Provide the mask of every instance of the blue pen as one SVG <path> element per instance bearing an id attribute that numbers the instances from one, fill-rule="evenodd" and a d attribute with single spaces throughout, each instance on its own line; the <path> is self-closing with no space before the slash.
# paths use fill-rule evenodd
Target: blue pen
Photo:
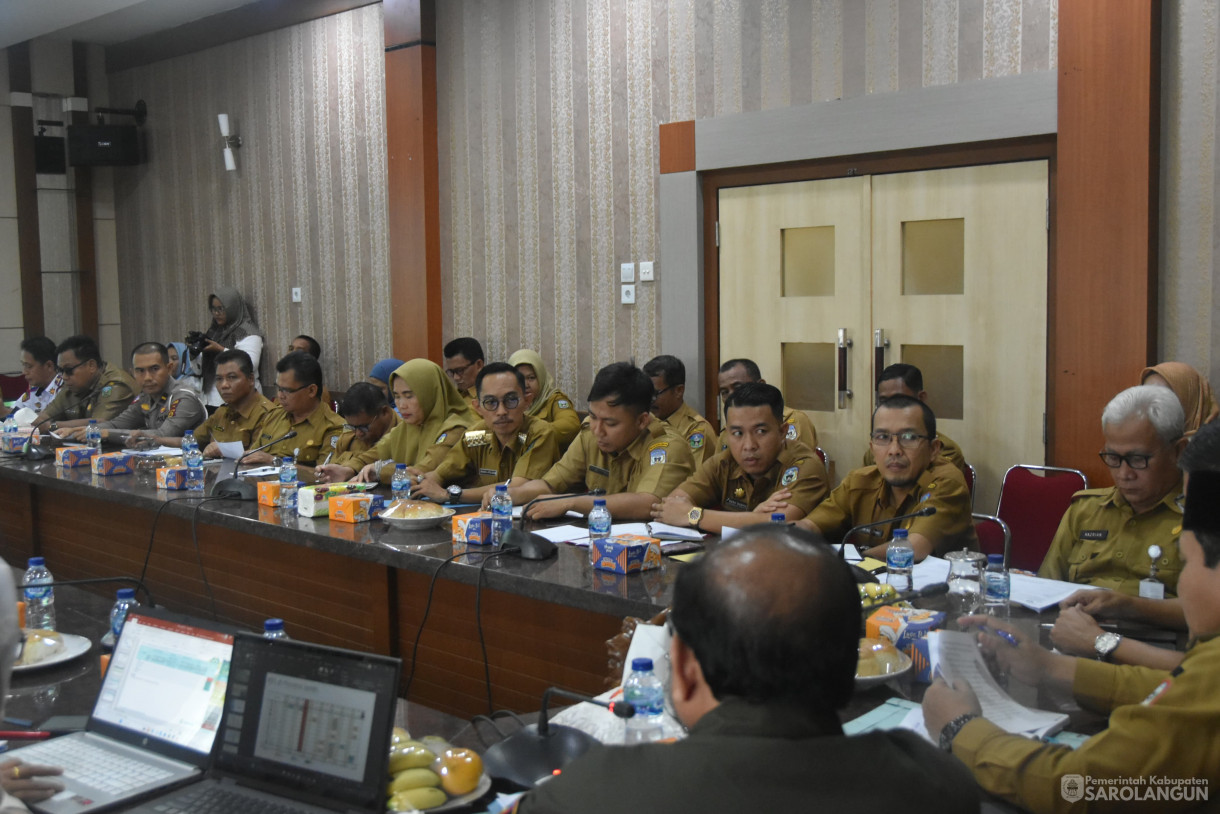
<path id="1" fill-rule="evenodd" d="M 984 625 L 980 627 L 980 631 L 991 633 L 1001 638 L 1014 647 L 1019 647 L 1019 642 L 1015 636 L 1008 632 L 1003 630 L 994 629 Z"/>

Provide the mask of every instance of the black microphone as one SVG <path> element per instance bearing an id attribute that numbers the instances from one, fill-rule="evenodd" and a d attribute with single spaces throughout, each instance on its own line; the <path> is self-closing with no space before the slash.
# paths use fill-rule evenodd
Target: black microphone
<path id="1" fill-rule="evenodd" d="M 915 512 L 855 526 L 848 530 L 842 539 L 839 553 L 841 559 L 845 559 L 845 547 L 854 534 L 864 529 L 886 525 L 912 518 L 931 516 L 937 512 L 936 506 L 927 506 Z"/>
<path id="2" fill-rule="evenodd" d="M 894 601 L 906 601 L 925 598 L 942 595 L 948 593 L 949 587 L 947 582 L 932 583 L 920 589 L 900 593 Z"/>
<path id="3" fill-rule="evenodd" d="M 555 555 L 557 548 L 555 544 L 541 535 L 525 531 L 526 516 L 530 507 L 536 503 L 582 496 L 600 496 L 605 494 L 605 490 L 599 488 L 583 493 L 574 493 L 543 496 L 527 502 L 522 508 L 520 525 L 512 528 L 504 535 L 501 545 L 506 551 L 512 549 L 526 560 L 545 560 Z"/>
<path id="4" fill-rule="evenodd" d="M 247 451 L 234 462 L 232 475 L 217 480 L 212 489 L 210 496 L 250 501 L 257 499 L 257 489 L 254 485 L 237 475 L 237 470 L 243 460 L 250 455 L 268 448 L 282 441 L 296 437 L 298 433 L 293 429 L 282 436 L 257 448 Z"/>
<path id="5" fill-rule="evenodd" d="M 634 705 L 626 701 L 607 702 L 551 686 L 543 694 L 538 724 L 524 727 L 488 749 L 483 756 L 485 770 L 490 777 L 503 780 L 519 788 L 528 789 L 551 777 L 585 752 L 598 742 L 594 737 L 572 727 L 548 724 L 548 706 L 551 695 L 556 695 L 608 708 L 619 718 L 632 718 L 636 711 Z"/>
<path id="6" fill-rule="evenodd" d="M 27 446 L 24 455 L 25 460 L 33 462 L 43 461 L 50 457 L 50 453 L 41 448 L 41 436 L 39 436 L 39 443 L 35 445 L 34 440 L 35 433 L 40 426 L 51 420 L 51 416 L 47 416 L 31 426 L 31 432 Z"/>
<path id="7" fill-rule="evenodd" d="M 147 602 L 147 606 L 151 608 L 156 606 L 150 591 L 144 582 L 140 578 L 125 576 L 109 576 L 105 577 L 89 578 L 70 580 L 62 580 L 54 578 L 51 584 L 52 588 L 63 586 L 98 584 L 117 582 L 132 584 L 144 592 Z M 30 586 L 23 581 L 16 586 L 19 590 Z"/>

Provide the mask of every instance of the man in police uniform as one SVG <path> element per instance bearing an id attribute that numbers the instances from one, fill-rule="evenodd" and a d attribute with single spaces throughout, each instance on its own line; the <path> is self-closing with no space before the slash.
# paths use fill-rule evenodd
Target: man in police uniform
<path id="1" fill-rule="evenodd" d="M 800 524 L 836 541 L 852 527 L 912 513 L 929 506 L 937 509 L 933 515 L 901 521 L 899 527 L 906 529 L 917 563 L 929 555 L 963 547 L 976 548 L 971 515 L 970 496 L 961 472 L 938 455 L 939 447 L 934 413 L 923 401 L 900 394 L 884 401 L 875 409 L 872 420 L 871 444 L 880 463 L 852 471 Z M 862 530 L 858 539 L 852 540 L 868 556 L 884 560 L 893 523 Z"/>
<path id="2" fill-rule="evenodd" d="M 265 451 L 255 453 L 245 458 L 246 462 L 253 464 L 268 464 L 274 456 L 295 455 L 298 466 L 313 467 L 331 446 L 331 438 L 339 435 L 343 429 L 343 420 L 318 398 L 322 388 L 322 374 L 319 362 L 307 353 L 297 351 L 284 356 L 277 364 L 277 402 L 283 411 L 273 413 L 265 423 L 255 443 L 255 447 L 267 444 L 291 431 L 296 431 L 296 436 L 273 444 Z"/>
<path id="3" fill-rule="evenodd" d="M 681 360 L 671 355 L 659 355 L 644 365 L 643 371 L 652 381 L 655 393 L 651 411 L 656 418 L 666 421 L 687 440 L 696 464 L 706 461 L 717 451 L 714 445 L 711 425 L 705 418 L 684 402 L 685 382 L 685 366 Z"/>
<path id="4" fill-rule="evenodd" d="M 331 444 L 321 458 L 328 463 L 317 465 L 315 472 L 318 481 L 324 483 L 337 480 L 347 473 L 346 469 L 359 470 L 363 465 L 358 456 L 374 448 L 377 442 L 401 422 L 401 418 L 391 409 L 385 393 L 379 388 L 369 382 L 358 382 L 350 387 L 338 409 L 346 424 L 342 435 L 331 437 Z"/>
<path id="5" fill-rule="evenodd" d="M 496 484 L 507 483 L 511 486 L 520 486 L 545 474 L 559 457 L 557 435 L 549 422 L 526 414 L 524 374 L 507 363 L 495 362 L 484 367 L 475 379 L 479 399 L 472 404 L 482 420 L 467 430 L 436 469 L 425 474 L 412 489 L 412 496 L 422 496 L 440 502 L 487 504 Z"/>
<path id="6" fill-rule="evenodd" d="M 721 365 L 718 376 L 719 395 L 722 405 L 732 391 L 744 384 L 754 382 L 765 383 L 758 365 L 750 359 L 730 359 Z M 816 429 L 811 421 L 803 411 L 791 408 L 786 408 L 783 417 L 783 423 L 785 434 L 788 440 L 798 440 L 811 449 L 816 450 L 818 445 Z M 718 450 L 728 450 L 728 432 L 726 427 L 719 436 Z"/>
<path id="7" fill-rule="evenodd" d="M 897 363 L 884 368 L 877 385 L 877 402 L 900 394 L 915 398 L 926 403 L 929 396 L 924 388 L 922 372 L 915 365 Z M 961 449 L 959 445 L 942 432 L 938 432 L 938 439 L 941 443 L 940 455 L 956 466 L 965 476 L 968 466 Z M 875 461 L 871 447 L 864 454 L 863 466 L 873 465 Z"/>
<path id="8" fill-rule="evenodd" d="M 1192 641 L 1183 661 L 1172 672 L 1113 664 L 1046 651 L 1013 626 L 990 617 L 965 617 L 967 625 L 1001 630 L 1010 640 L 988 633 L 980 636 L 980 644 L 1012 678 L 1059 694 L 1069 690 L 1080 704 L 1110 715 L 1107 728 L 1075 749 L 1009 734 L 981 716 L 981 708 L 972 688 L 964 681 L 950 687 L 940 678 L 926 691 L 922 709 L 927 730 L 970 769 L 983 789 L 1034 812 L 1106 811 L 1170 811 L 1199 808 L 1217 793 L 1212 785 L 1220 775 L 1220 749 L 1216 749 L 1216 733 L 1220 731 L 1220 701 L 1215 690 L 1220 678 L 1220 475 L 1215 454 L 1194 457 L 1190 445 L 1181 459 L 1188 476 L 1181 534 L 1177 542 L 1183 564 L 1177 587 Z"/>
<path id="9" fill-rule="evenodd" d="M 772 513 L 782 513 L 787 521 L 800 520 L 829 493 L 827 470 L 814 452 L 798 441 L 789 441 L 782 432 L 783 396 L 777 388 L 764 382 L 742 385 L 727 397 L 725 407 L 730 448 L 698 466 L 697 471 L 662 502 L 653 506 L 653 517 L 671 525 L 689 525 L 702 531 L 720 533 L 724 527 L 740 527 L 770 521 Z"/>
<path id="10" fill-rule="evenodd" d="M 443 351 L 445 373 L 450 377 L 464 399 L 473 401 L 477 398 L 476 377 L 483 368 L 485 361 L 484 351 L 478 340 L 472 337 L 458 337 L 444 346 Z"/>
<path id="11" fill-rule="evenodd" d="M 1111 488 L 1082 490 L 1074 496 L 1039 570 L 1039 576 L 1108 588 L 1130 595 L 1141 595 L 1141 580 L 1151 577 L 1154 563 L 1148 549 L 1156 546 L 1155 577 L 1159 584 L 1147 583 L 1144 593 L 1152 589 L 1173 596 L 1182 564 L 1174 542 L 1181 523 L 1181 510 L 1177 503 L 1183 487 L 1177 460 L 1188 440 L 1183 436 L 1184 415 L 1178 398 L 1166 388 L 1144 385 L 1123 390 L 1107 405 L 1102 417 L 1102 432 L 1106 442 L 1100 455 L 1110 469 L 1115 485 Z"/>
<path id="12" fill-rule="evenodd" d="M 9 414 L 15 413 L 21 409 L 26 408 L 38 413 L 51 403 L 63 384 L 62 378 L 56 371 L 56 347 L 53 341 L 43 335 L 25 339 L 20 343 L 22 375 L 29 385 L 29 389 L 14 401 Z"/>
<path id="13" fill-rule="evenodd" d="M 206 408 L 199 393 L 185 381 L 174 381 L 167 348 L 160 343 L 148 342 L 137 347 L 132 353 L 132 368 L 142 392 L 138 398 L 116 417 L 98 424 L 103 438 L 108 437 L 111 429 L 129 430 L 128 437 L 180 436 L 201 423 L 207 417 Z M 77 440 L 84 440 L 86 427 L 77 427 L 69 432 L 69 436 Z"/>
<path id="14" fill-rule="evenodd" d="M 88 336 L 76 335 L 64 340 L 57 348 L 58 360 L 57 368 L 63 379 L 63 386 L 52 401 L 35 419 L 35 425 L 50 419 L 49 429 L 86 425 L 91 418 L 100 421 L 108 420 L 118 415 L 131 404 L 135 394 L 134 382 L 127 372 L 102 361 L 96 342 Z"/>
<path id="15" fill-rule="evenodd" d="M 653 397 L 653 385 L 643 371 L 624 361 L 606 366 L 599 371 L 588 396 L 590 421 L 564 455 L 542 478 L 509 490 L 515 504 L 523 504 L 540 496 L 571 491 L 605 490 L 608 509 L 615 520 L 626 521 L 650 519 L 653 504 L 674 490 L 695 468 L 688 442 L 663 421 L 653 421 L 649 410 Z M 561 516 L 569 510 L 587 514 L 593 506 L 593 496 L 578 496 L 536 503 L 529 511 L 529 517 L 536 519 Z"/>

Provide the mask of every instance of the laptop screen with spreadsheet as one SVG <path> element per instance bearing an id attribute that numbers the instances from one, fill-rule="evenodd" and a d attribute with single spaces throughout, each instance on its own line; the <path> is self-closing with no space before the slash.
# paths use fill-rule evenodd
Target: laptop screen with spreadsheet
<path id="1" fill-rule="evenodd" d="M 215 768 L 220 774 L 242 778 L 318 802 L 323 800 L 366 808 L 384 807 L 385 774 L 400 671 L 400 660 L 283 639 L 272 640 L 240 633 L 235 644 L 228 694 L 214 754 Z"/>

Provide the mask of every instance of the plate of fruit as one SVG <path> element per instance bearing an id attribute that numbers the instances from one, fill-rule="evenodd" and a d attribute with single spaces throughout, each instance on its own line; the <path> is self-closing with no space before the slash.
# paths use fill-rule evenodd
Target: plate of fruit
<path id="1" fill-rule="evenodd" d="M 421 811 L 440 812 L 456 808 L 479 799 L 491 789 L 491 780 L 484 772 L 481 757 L 473 750 L 453 747 L 442 738 L 435 736 L 413 739 L 404 729 L 395 727 L 390 754 L 387 810 L 391 812 L 408 812 Z"/>

